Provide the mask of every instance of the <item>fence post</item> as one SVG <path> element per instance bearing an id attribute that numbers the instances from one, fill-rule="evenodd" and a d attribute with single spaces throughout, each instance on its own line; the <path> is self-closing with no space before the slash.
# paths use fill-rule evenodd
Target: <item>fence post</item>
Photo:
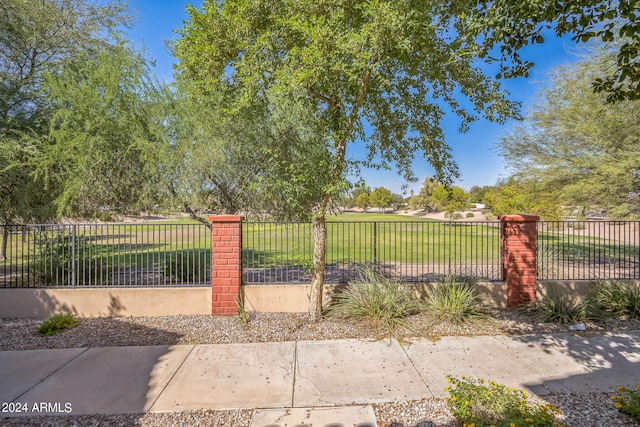
<path id="1" fill-rule="evenodd" d="M 526 215 L 506 215 L 498 217 L 501 223 L 501 247 L 503 266 L 502 277 L 507 283 L 507 305 L 511 307 L 536 301 L 537 281 L 536 271 L 537 259 L 537 223 L 540 218 L 536 216 Z"/>
<path id="2" fill-rule="evenodd" d="M 232 215 L 212 216 L 208 218 L 211 223 L 211 275 L 212 297 L 212 315 L 232 315 L 238 313 L 237 299 L 240 298 L 240 289 L 242 278 L 242 223 L 243 217 Z"/>

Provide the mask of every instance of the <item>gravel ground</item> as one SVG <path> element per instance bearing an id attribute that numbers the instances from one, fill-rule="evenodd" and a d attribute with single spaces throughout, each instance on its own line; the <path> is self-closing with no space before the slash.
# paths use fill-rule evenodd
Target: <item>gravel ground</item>
<path id="1" fill-rule="evenodd" d="M 3 319 L 0 325 L 0 350 L 15 350 L 115 346 L 225 343 L 234 343 L 351 338 L 379 339 L 388 336 L 388 329 L 369 324 L 325 319 L 316 323 L 309 322 L 305 314 L 289 314 L 249 313 L 247 322 L 240 321 L 238 317 L 182 316 L 111 318 L 82 318 L 78 327 L 52 337 L 39 337 L 34 330 L 42 322 L 34 319 Z M 206 426 L 248 427 L 253 410 L 234 411 L 192 411 L 156 414 L 142 414 L 40 417 L 0 419 L 0 426 Z M 396 334 L 401 337 L 422 336 L 428 337 L 454 335 L 504 335 L 567 332 L 567 326 L 537 323 L 513 310 L 493 309 L 486 318 L 473 320 L 460 325 L 442 323 L 425 314 L 410 317 L 406 325 L 397 329 Z M 639 426 L 615 409 L 607 393 L 581 393 L 577 394 L 555 394 L 543 396 L 544 402 L 553 403 L 563 411 L 563 424 L 568 427 L 621 426 Z M 458 426 L 442 399 L 424 399 L 419 401 L 396 402 L 373 405 L 380 426 L 397 427 Z M 640 321 L 606 321 L 586 324 L 587 330 L 593 332 L 640 330 Z"/>

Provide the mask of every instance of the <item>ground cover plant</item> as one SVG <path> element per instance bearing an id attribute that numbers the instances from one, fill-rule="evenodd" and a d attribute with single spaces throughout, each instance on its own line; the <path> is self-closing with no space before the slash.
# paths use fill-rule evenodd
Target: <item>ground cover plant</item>
<path id="1" fill-rule="evenodd" d="M 52 317 L 42 323 L 36 330 L 39 335 L 46 336 L 50 336 L 55 335 L 64 331 L 68 329 L 71 329 L 77 326 L 79 322 L 73 314 L 67 313 L 61 313 L 52 316 Z"/>
<path id="2" fill-rule="evenodd" d="M 482 379 L 468 378 L 463 376 L 459 379 L 448 375 L 447 380 L 449 384 L 446 388 L 449 394 L 447 402 L 455 418 L 466 426 L 485 427 L 493 426 L 498 427 L 531 426 L 547 427 L 560 425 L 555 418 L 562 412 L 552 404 L 537 404 L 529 402 L 527 393 L 522 390 L 516 390 L 491 381 L 486 382 Z"/>
<path id="3" fill-rule="evenodd" d="M 453 275 L 448 275 L 435 285 L 428 292 L 426 303 L 427 307 L 439 321 L 445 321 L 459 324 L 471 318 L 476 318 L 484 316 L 485 312 L 482 306 L 481 300 L 475 286 L 477 281 L 471 277 L 460 277 Z"/>
<path id="4" fill-rule="evenodd" d="M 635 388 L 617 387 L 617 394 L 611 397 L 611 399 L 614 403 L 615 407 L 623 413 L 627 414 L 636 421 L 640 423 L 640 384 L 635 386 Z"/>

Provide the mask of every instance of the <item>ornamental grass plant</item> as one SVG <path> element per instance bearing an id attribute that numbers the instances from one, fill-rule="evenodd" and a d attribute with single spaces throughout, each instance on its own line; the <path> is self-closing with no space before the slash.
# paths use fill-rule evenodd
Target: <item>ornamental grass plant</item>
<path id="1" fill-rule="evenodd" d="M 603 315 L 602 311 L 588 298 L 578 298 L 567 295 L 563 295 L 552 289 L 548 292 L 541 295 L 535 303 L 527 305 L 523 307 L 523 312 L 531 316 L 537 321 L 544 323 L 552 323 L 569 324 L 582 322 L 588 320 L 602 319 Z"/>
<path id="2" fill-rule="evenodd" d="M 458 324 L 463 322 L 468 319 L 482 317 L 485 315 L 481 300 L 476 288 L 476 280 L 471 277 L 461 277 L 453 275 L 448 275 L 430 289 L 427 294 L 426 303 L 429 311 L 435 316 L 438 321 L 445 321 Z"/>
<path id="3" fill-rule="evenodd" d="M 463 376 L 459 379 L 448 375 L 447 380 L 449 384 L 446 388 L 449 394 L 447 403 L 454 417 L 465 426 L 484 427 L 494 426 L 498 427 L 531 426 L 540 427 L 561 426 L 556 417 L 562 414 L 558 408 L 551 404 L 539 404 L 529 402 L 527 393 L 523 390 L 513 389 L 492 381 L 486 382 L 482 379 L 468 378 Z"/>
<path id="4" fill-rule="evenodd" d="M 411 315 L 416 314 L 421 311 L 422 305 L 410 288 L 399 281 L 386 276 L 372 265 L 358 269 L 355 279 L 348 283 L 345 289 L 333 295 L 332 302 L 327 311 L 329 316 L 342 319 L 369 320 L 387 325 L 391 327 L 397 324 L 403 324 L 402 320 Z"/>
<path id="5" fill-rule="evenodd" d="M 640 282 L 625 282 L 617 280 L 606 279 L 597 281 L 592 284 L 592 291 L 589 300 L 591 304 L 595 306 L 609 317 L 613 317 L 618 319 L 631 320 L 640 319 Z"/>

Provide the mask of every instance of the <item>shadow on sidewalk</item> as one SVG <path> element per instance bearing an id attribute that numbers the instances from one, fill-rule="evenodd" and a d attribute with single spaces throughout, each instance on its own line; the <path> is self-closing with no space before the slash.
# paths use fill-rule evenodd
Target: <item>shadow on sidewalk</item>
<path id="1" fill-rule="evenodd" d="M 554 392 L 582 391 L 613 392 L 619 386 L 630 386 L 640 383 L 640 332 L 624 332 L 611 334 L 585 333 L 519 336 L 515 340 L 540 350 L 542 358 L 546 355 L 557 357 L 559 367 L 563 359 L 576 362 L 569 367 L 567 375 L 544 380 L 538 383 L 527 384 L 530 388 L 539 389 L 540 386 L 549 391 Z M 536 359 L 528 362 L 536 365 Z"/>
<path id="2" fill-rule="evenodd" d="M 144 414 L 153 404 L 191 350 L 191 346 L 173 346 L 180 342 L 181 334 L 137 324 L 132 320 L 104 318 L 100 319 L 82 319 L 80 326 L 62 333 L 74 335 L 72 342 L 79 348 L 75 350 L 61 348 L 55 337 L 33 337 L 32 345 L 43 350 L 10 351 L 7 347 L 0 354 L 0 377 L 3 383 L 2 400 L 7 403 L 11 402 L 0 415 L 0 425 L 7 426 L 88 425 L 141 425 Z M 113 334 L 122 335 L 117 347 L 113 345 Z M 112 347 L 101 347 L 108 334 Z M 103 328 L 89 327 L 92 322 L 99 322 Z M 18 342 L 15 350 L 26 350 Z"/>

